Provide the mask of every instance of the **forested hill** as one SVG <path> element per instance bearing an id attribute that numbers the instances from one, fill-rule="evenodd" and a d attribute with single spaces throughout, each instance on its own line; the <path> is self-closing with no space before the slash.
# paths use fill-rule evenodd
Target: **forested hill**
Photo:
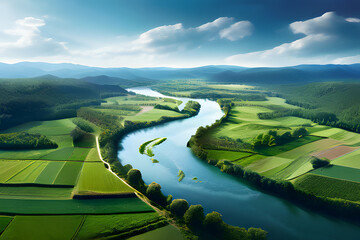
<path id="1" fill-rule="evenodd" d="M 104 75 L 101 75 L 97 76 L 92 76 L 81 78 L 80 80 L 85 82 L 97 84 L 102 85 L 116 85 L 120 86 L 124 88 L 135 87 L 147 85 L 151 85 L 157 83 L 158 81 L 150 79 L 144 78 L 137 78 L 132 80 L 116 77 L 112 77 Z"/>
<path id="2" fill-rule="evenodd" d="M 328 81 L 360 81 L 360 64 L 354 64 L 352 65 L 301 65 L 292 67 L 274 68 L 252 68 L 238 72 L 234 71 L 226 71 L 212 75 L 208 80 L 214 82 L 230 83 L 265 84 L 278 84 L 301 83 L 319 82 Z"/>
<path id="3" fill-rule="evenodd" d="M 102 98 L 106 97 L 124 95 L 128 92 L 119 86 L 107 85 L 99 85 L 80 81 L 77 79 L 64 79 L 49 75 L 40 77 L 20 79 L 0 79 L 0 129 L 4 128 L 24 122 L 32 120 L 41 120 L 75 116 L 77 109 L 82 106 L 95 105 L 99 105 Z"/>
<path id="4" fill-rule="evenodd" d="M 279 94 L 286 99 L 288 103 L 301 106 L 309 109 L 313 112 L 323 112 L 334 113 L 338 119 L 339 123 L 347 124 L 347 129 L 353 131 L 360 131 L 357 126 L 360 126 L 360 82 L 323 82 L 321 83 L 313 83 L 302 85 L 267 85 L 266 89 L 270 90 Z"/>

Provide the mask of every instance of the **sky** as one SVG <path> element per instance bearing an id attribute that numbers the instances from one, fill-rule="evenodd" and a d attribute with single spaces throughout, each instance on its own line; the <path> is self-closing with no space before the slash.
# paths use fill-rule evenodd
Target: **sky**
<path id="1" fill-rule="evenodd" d="M 24 61 L 61 63 L 63 62 L 102 67 L 191 67 L 207 65 L 236 65 L 248 67 L 273 67 L 306 64 L 345 64 L 360 63 L 360 0 L 200 0 L 0 0 L 0 62 L 13 63 Z"/>

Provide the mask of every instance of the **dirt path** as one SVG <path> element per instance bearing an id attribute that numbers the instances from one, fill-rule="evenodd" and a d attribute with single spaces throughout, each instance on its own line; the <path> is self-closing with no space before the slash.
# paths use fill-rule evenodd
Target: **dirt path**
<path id="1" fill-rule="evenodd" d="M 149 111 L 155 108 L 153 107 L 155 106 L 141 106 L 142 109 L 140 109 L 142 110 L 135 115 L 139 115 Z"/>

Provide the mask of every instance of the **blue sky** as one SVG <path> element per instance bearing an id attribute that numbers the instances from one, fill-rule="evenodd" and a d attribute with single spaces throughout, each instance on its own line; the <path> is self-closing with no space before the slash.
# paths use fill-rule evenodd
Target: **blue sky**
<path id="1" fill-rule="evenodd" d="M 282 66 L 302 64 L 355 63 L 360 62 L 360 1 L 356 0 L 236 0 L 76 0 L 1 0 L 0 5 L 0 61 L 10 63 L 22 61 L 67 62 L 94 66 L 111 67 L 149 67 L 154 66 L 187 67 L 215 64 L 223 64 L 247 66 Z"/>

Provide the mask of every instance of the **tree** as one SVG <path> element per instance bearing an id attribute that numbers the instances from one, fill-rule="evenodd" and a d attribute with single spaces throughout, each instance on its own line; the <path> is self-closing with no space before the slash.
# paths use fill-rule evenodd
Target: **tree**
<path id="1" fill-rule="evenodd" d="M 330 164 L 330 160 L 326 159 L 327 158 L 320 159 L 316 157 L 313 156 L 310 162 L 312 163 L 314 169 L 320 168 L 322 167 L 329 166 Z"/>
<path id="2" fill-rule="evenodd" d="M 222 219 L 222 215 L 219 213 L 214 211 L 214 212 L 207 214 L 204 220 L 204 227 L 210 232 L 216 233 L 219 234 L 224 230 L 224 223 Z"/>
<path id="3" fill-rule="evenodd" d="M 293 133 L 293 137 L 296 138 L 302 137 L 308 135 L 308 130 L 307 132 L 306 128 L 303 127 L 295 129 Z"/>
<path id="4" fill-rule="evenodd" d="M 138 185 L 142 179 L 142 177 L 141 172 L 137 169 L 130 169 L 127 174 L 127 179 L 131 185 Z"/>
<path id="5" fill-rule="evenodd" d="M 189 207 L 189 205 L 187 201 L 183 199 L 174 199 L 170 205 L 170 211 L 174 214 L 179 217 L 182 217 L 188 209 Z"/>
<path id="6" fill-rule="evenodd" d="M 248 231 L 248 233 L 250 237 L 250 239 L 255 240 L 265 240 L 267 235 L 267 232 L 265 231 L 260 228 L 249 228 Z"/>
<path id="7" fill-rule="evenodd" d="M 160 184 L 156 183 L 157 182 L 152 182 L 148 187 L 146 191 L 146 194 L 149 198 L 150 199 L 162 206 L 166 206 L 167 202 L 167 198 L 165 197 L 161 191 L 161 187 Z"/>
<path id="8" fill-rule="evenodd" d="M 202 226 L 203 222 L 205 218 L 204 214 L 204 210 L 202 206 L 203 205 L 191 205 L 187 211 L 185 212 L 184 217 L 185 222 L 190 228 L 194 228 Z"/>

